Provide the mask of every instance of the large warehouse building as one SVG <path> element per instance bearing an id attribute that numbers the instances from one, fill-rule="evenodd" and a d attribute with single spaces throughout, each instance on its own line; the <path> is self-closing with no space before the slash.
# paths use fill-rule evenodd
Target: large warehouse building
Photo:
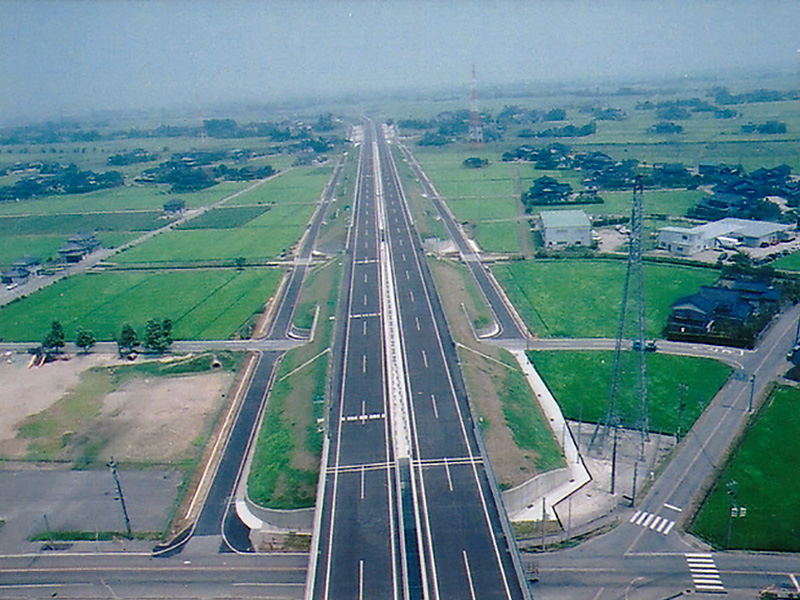
<path id="1" fill-rule="evenodd" d="M 717 248 L 733 248 L 740 246 L 753 248 L 786 240 L 792 225 L 761 221 L 755 221 L 732 218 L 726 218 L 721 220 L 708 223 L 691 228 L 671 227 L 666 227 L 659 230 L 658 248 L 679 256 L 689 256 L 705 250 Z"/>

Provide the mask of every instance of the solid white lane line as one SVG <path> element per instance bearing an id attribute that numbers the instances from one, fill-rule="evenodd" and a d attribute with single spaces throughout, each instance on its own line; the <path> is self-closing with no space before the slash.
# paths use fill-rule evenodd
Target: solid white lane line
<path id="1" fill-rule="evenodd" d="M 668 503 L 664 503 L 664 507 L 675 511 L 678 512 L 682 512 L 682 509 L 678 507 Z"/>
<path id="2" fill-rule="evenodd" d="M 470 570 L 469 563 L 467 555 L 466 550 L 462 551 L 469 586 L 470 590 L 470 593 L 472 600 L 476 600 L 476 597 L 473 584 L 472 575 Z"/>
<path id="3" fill-rule="evenodd" d="M 364 568 L 364 562 L 362 558 L 359 562 L 359 592 L 358 594 L 359 600 L 363 600 Z"/>
<path id="4" fill-rule="evenodd" d="M 444 461 L 444 466 L 448 483 L 449 489 L 451 491 L 453 491 L 453 486 L 450 472 L 447 458 L 445 456 Z"/>
<path id="5" fill-rule="evenodd" d="M 800 592 L 800 586 L 796 577 L 793 573 L 788 575 L 797 592 Z"/>
<path id="6" fill-rule="evenodd" d="M 438 410 L 436 402 L 435 394 L 431 394 L 431 400 L 433 408 L 434 415 L 437 420 L 439 417 Z"/>

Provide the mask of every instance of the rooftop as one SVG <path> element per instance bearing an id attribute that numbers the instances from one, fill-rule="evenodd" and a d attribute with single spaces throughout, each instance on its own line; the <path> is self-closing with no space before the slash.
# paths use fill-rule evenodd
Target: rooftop
<path id="1" fill-rule="evenodd" d="M 590 222 L 584 211 L 580 210 L 555 210 L 553 211 L 541 211 L 540 215 L 544 228 L 590 227 Z"/>

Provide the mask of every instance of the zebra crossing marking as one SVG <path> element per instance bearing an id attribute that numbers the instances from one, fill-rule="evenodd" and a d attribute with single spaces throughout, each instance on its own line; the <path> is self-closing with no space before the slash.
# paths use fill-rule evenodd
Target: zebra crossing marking
<path id="1" fill-rule="evenodd" d="M 667 535 L 675 525 L 675 521 L 655 514 L 644 511 L 636 511 L 629 520 L 630 523 L 646 528 L 663 535 Z"/>
<path id="2" fill-rule="evenodd" d="M 712 593 L 725 593 L 725 589 L 720 576 L 719 571 L 714 561 L 712 554 L 708 553 L 686 553 L 685 556 L 692 580 L 696 590 L 699 592 Z"/>

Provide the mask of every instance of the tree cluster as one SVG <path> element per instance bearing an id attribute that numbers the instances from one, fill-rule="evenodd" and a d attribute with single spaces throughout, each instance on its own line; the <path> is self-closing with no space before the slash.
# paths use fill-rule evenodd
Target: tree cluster
<path id="1" fill-rule="evenodd" d="M 60 353 L 65 345 L 65 333 L 62 324 L 57 320 L 52 320 L 50 328 L 41 343 L 41 351 L 46 355 Z M 96 341 L 93 333 L 80 325 L 76 331 L 75 344 L 82 352 L 86 353 L 95 345 Z"/>
<path id="2" fill-rule="evenodd" d="M 485 167 L 489 165 L 489 160 L 484 158 L 476 157 L 470 157 L 462 161 L 462 165 L 467 168 L 473 169 L 477 169 Z"/>
<path id="3" fill-rule="evenodd" d="M 157 159 L 158 155 L 140 148 L 139 148 L 128 151 L 118 153 L 108 157 L 107 162 L 110 166 L 126 166 L 139 163 L 151 162 Z"/>
<path id="4" fill-rule="evenodd" d="M 85 193 L 97 190 L 122 186 L 125 178 L 117 171 L 108 171 L 100 173 L 92 171 L 80 171 L 74 163 L 66 166 L 55 163 L 39 163 L 39 174 L 22 178 L 12 185 L 0 187 L 0 201 L 13 201 L 58 194 L 74 194 Z"/>
<path id="5" fill-rule="evenodd" d="M 740 129 L 744 133 L 755 133 L 772 135 L 775 134 L 785 134 L 787 131 L 787 127 L 784 122 L 774 121 L 767 121 L 760 124 L 751 123 L 743 124 Z"/>
<path id="6" fill-rule="evenodd" d="M 121 357 L 130 354 L 138 347 L 142 345 L 146 351 L 158 353 L 162 353 L 166 351 L 173 341 L 172 334 L 172 323 L 170 319 L 159 320 L 154 318 L 150 318 L 145 325 L 144 337 L 141 342 L 138 334 L 131 324 L 127 323 L 123 325 L 117 338 L 118 351 Z"/>

